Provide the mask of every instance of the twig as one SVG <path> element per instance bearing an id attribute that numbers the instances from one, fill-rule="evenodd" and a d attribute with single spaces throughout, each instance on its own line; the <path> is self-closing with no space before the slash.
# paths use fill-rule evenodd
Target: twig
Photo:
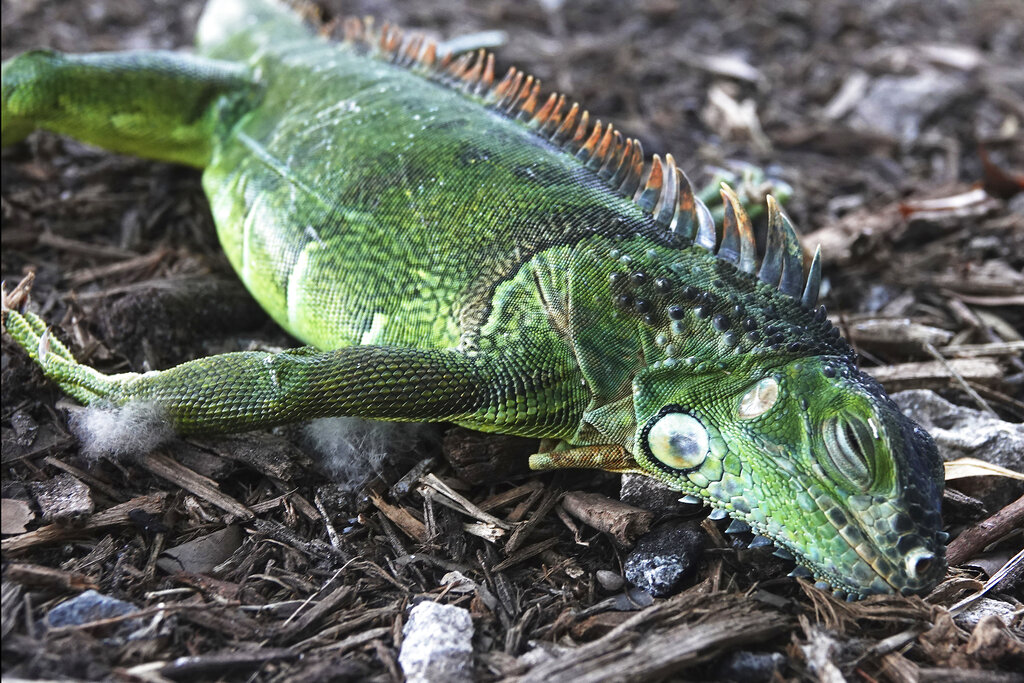
<path id="1" fill-rule="evenodd" d="M 946 358 L 935 348 L 933 344 L 925 342 L 924 347 L 928 353 L 934 357 L 938 362 L 942 364 L 965 392 L 981 407 L 983 411 L 994 417 L 998 418 L 998 415 L 991 407 L 966 381 L 952 366 Z"/>
<path id="2" fill-rule="evenodd" d="M 144 468 L 157 475 L 175 484 L 215 506 L 227 512 L 237 519 L 248 520 L 254 516 L 251 510 L 231 497 L 218 490 L 216 482 L 195 472 L 174 460 L 162 452 L 152 452 L 139 461 Z"/>
<path id="3" fill-rule="evenodd" d="M 53 524 L 1 541 L 0 548 L 4 552 L 15 552 L 43 544 L 63 541 L 67 539 L 80 537 L 83 533 L 108 527 L 122 525 L 131 523 L 130 513 L 140 510 L 153 515 L 161 513 L 168 494 L 164 491 L 153 494 L 141 496 L 91 515 L 81 527 L 69 527 Z"/>
<path id="4" fill-rule="evenodd" d="M 1005 535 L 1024 526 L 1024 495 L 993 515 L 966 530 L 950 543 L 947 548 L 947 560 L 950 565 L 958 565 L 969 559 L 985 547 Z"/>

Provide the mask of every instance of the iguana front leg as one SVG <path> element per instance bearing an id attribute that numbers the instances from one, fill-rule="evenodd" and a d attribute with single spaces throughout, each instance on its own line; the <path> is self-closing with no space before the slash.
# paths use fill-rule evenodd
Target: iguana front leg
<path id="1" fill-rule="evenodd" d="M 146 405 L 181 433 L 230 432 L 325 416 L 354 416 L 388 420 L 480 422 L 485 429 L 487 420 L 507 424 L 516 422 L 514 395 L 495 384 L 499 377 L 492 369 L 460 352 L 377 346 L 354 346 L 324 353 L 308 346 L 279 353 L 256 352 L 229 353 L 190 361 L 165 371 L 106 375 L 76 361 L 70 352 L 48 332 L 44 323 L 34 313 L 6 311 L 7 332 L 64 391 L 87 405 L 116 408 L 130 404 Z"/>

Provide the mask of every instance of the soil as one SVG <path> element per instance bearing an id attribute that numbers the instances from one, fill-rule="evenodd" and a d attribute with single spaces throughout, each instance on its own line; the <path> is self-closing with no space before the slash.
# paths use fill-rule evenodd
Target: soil
<path id="1" fill-rule="evenodd" d="M 409 607 L 425 599 L 465 607 L 474 618 L 473 664 L 478 680 L 545 678 L 549 680 L 1018 680 L 1024 664 L 1020 578 L 1004 581 L 987 595 L 1012 611 L 1007 619 L 953 620 L 948 609 L 995 573 L 976 551 L 928 597 L 878 597 L 850 604 L 785 575 L 793 566 L 747 548 L 699 510 L 660 508 L 646 525 L 688 523 L 706 536 L 703 558 L 671 598 L 625 590 L 619 581 L 634 535 L 589 527 L 584 491 L 619 498 L 619 477 L 590 471 L 529 475 L 524 459 L 538 444 L 441 426 L 402 434 L 402 447 L 355 487 L 356 474 L 318 455 L 302 426 L 216 439 L 175 439 L 143 457 L 116 460 L 91 458 L 68 429 L 70 403 L 5 336 L 2 371 L 4 541 L 2 595 L 3 675 L 24 678 L 159 680 L 402 680 L 399 656 Z M 860 351 L 864 366 L 893 391 L 924 388 L 1013 424 L 1024 420 L 1021 332 L 1024 321 L 1024 5 L 1017 0 L 671 2 L 421 0 L 414 2 L 331 2 L 325 16 L 370 15 L 441 38 L 504 31 L 498 65 L 521 67 L 641 140 L 647 153 L 670 151 L 693 178 L 752 163 L 793 192 L 786 206 L 811 247 L 820 242 L 825 258 L 823 304 Z M 117 156 L 47 133 L 36 133 L 2 153 L 3 277 L 9 288 L 33 271 L 32 305 L 79 358 L 108 373 L 164 368 L 192 358 L 239 349 L 296 346 L 247 295 L 220 251 L 196 170 Z M 69 51 L 188 47 L 202 2 L 3 0 L 2 57 L 40 46 Z M 1011 515 L 1020 485 L 976 477 L 950 482 L 945 519 L 953 536 L 991 515 Z M 55 627 L 54 607 L 91 589 L 142 610 L 123 615 L 107 602 L 84 618 Z M 986 543 L 985 557 L 1011 557 L 1022 545 L 1019 523 Z M 371 433 L 357 447 L 380 450 Z"/>

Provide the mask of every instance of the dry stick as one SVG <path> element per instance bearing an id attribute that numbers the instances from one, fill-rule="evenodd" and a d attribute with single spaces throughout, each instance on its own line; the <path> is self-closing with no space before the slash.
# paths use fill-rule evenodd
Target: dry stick
<path id="1" fill-rule="evenodd" d="M 941 363 L 960 386 L 987 414 L 998 419 L 998 415 L 991 407 L 967 382 L 952 366 L 946 358 L 930 343 L 925 343 L 924 346 L 928 353 Z"/>
<path id="2" fill-rule="evenodd" d="M 950 565 L 956 565 L 961 564 L 975 555 L 986 546 L 1014 530 L 1024 527 L 1024 495 L 993 515 L 966 530 L 950 543 L 947 548 L 947 560 Z"/>
<path id="3" fill-rule="evenodd" d="M 0 546 L 4 553 L 23 550 L 37 545 L 61 541 L 72 538 L 78 538 L 89 531 L 131 523 L 130 513 L 139 510 L 151 514 L 158 514 L 162 512 L 164 503 L 168 495 L 165 491 L 157 493 L 141 496 L 92 515 L 79 527 L 69 527 L 53 524 L 1 541 Z"/>
<path id="4" fill-rule="evenodd" d="M 150 453 L 139 461 L 140 465 L 152 473 L 177 485 L 203 500 L 227 512 L 235 518 L 243 520 L 251 519 L 254 515 L 247 507 L 219 490 L 216 482 L 193 471 L 169 457 L 165 452 L 154 451 Z"/>

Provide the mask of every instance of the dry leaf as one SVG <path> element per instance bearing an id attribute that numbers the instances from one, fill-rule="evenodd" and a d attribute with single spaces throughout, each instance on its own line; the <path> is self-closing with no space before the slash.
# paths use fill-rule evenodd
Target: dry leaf
<path id="1" fill-rule="evenodd" d="M 974 458 L 963 457 L 944 463 L 946 481 L 975 476 L 1001 476 L 1024 481 L 1024 473 L 1012 470 Z"/>

